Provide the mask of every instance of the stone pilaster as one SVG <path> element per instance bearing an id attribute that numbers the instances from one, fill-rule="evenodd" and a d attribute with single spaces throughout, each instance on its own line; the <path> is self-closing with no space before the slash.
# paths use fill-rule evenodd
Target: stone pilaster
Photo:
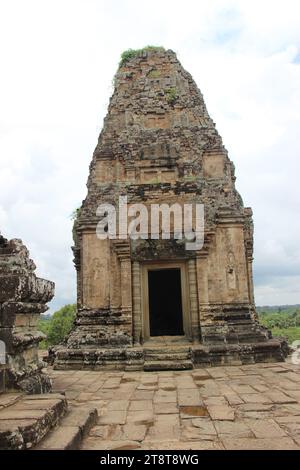
<path id="1" fill-rule="evenodd" d="M 123 256 L 120 260 L 121 270 L 121 309 L 122 313 L 126 315 L 130 315 L 132 310 L 132 296 L 131 291 L 132 293 L 131 284 L 131 261 L 129 257 L 123 258 Z"/>
<path id="2" fill-rule="evenodd" d="M 133 292 L 133 338 L 135 344 L 139 345 L 141 340 L 142 323 L 141 300 L 141 279 L 140 266 L 139 262 L 134 261 L 132 265 L 132 269 L 133 277 L 132 276 Z"/>
<path id="3" fill-rule="evenodd" d="M 195 259 L 189 259 L 188 262 L 188 275 L 189 285 L 190 305 L 191 329 L 192 337 L 193 341 L 199 341 L 200 337 L 199 321 L 198 306 L 197 283 L 196 268 L 196 263 Z"/>

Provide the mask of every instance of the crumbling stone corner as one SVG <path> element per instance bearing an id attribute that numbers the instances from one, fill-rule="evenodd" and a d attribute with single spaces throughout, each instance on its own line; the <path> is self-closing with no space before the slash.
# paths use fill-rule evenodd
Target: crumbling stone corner
<path id="1" fill-rule="evenodd" d="M 0 362 L 0 392 L 5 390 L 18 389 L 30 393 L 42 393 L 51 390 L 51 383 L 49 377 L 41 371 L 45 364 L 38 359 L 38 350 L 39 342 L 46 336 L 37 330 L 37 322 L 40 314 L 48 309 L 46 303 L 52 299 L 54 294 L 54 283 L 37 277 L 34 272 L 36 268 L 34 262 L 30 259 L 28 250 L 19 239 L 13 239 L 9 241 L 0 235 L 0 341 L 5 351 Z"/>

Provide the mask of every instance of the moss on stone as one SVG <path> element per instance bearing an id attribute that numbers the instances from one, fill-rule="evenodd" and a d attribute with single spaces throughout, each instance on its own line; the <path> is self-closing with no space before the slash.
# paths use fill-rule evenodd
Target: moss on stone
<path id="1" fill-rule="evenodd" d="M 173 104 L 176 100 L 178 97 L 177 89 L 174 87 L 170 88 L 165 90 L 165 94 L 167 101 L 169 104 Z"/>
<path id="2" fill-rule="evenodd" d="M 160 71 L 158 70 L 152 70 L 148 73 L 147 77 L 151 79 L 156 79 L 160 77 L 161 75 Z"/>
<path id="3" fill-rule="evenodd" d="M 119 67 L 121 67 L 127 63 L 131 58 L 134 58 L 145 52 L 158 51 L 165 51 L 165 48 L 164 48 L 160 46 L 150 46 L 150 45 L 140 49 L 130 49 L 123 51 L 120 58 Z"/>

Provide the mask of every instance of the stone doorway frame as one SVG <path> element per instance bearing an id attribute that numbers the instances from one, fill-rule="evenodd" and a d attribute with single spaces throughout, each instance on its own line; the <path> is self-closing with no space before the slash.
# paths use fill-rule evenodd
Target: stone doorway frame
<path id="1" fill-rule="evenodd" d="M 151 337 L 150 334 L 149 290 L 148 279 L 148 272 L 152 270 L 163 270 L 175 268 L 180 269 L 181 290 L 182 302 L 182 311 L 184 335 L 181 337 L 191 340 L 191 329 L 190 304 L 189 288 L 188 279 L 187 266 L 185 262 L 179 261 L 169 261 L 167 262 L 156 261 L 147 263 L 141 265 L 141 288 L 142 300 L 141 304 L 142 308 L 142 315 L 143 321 L 142 336 L 143 342 L 157 337 Z"/>

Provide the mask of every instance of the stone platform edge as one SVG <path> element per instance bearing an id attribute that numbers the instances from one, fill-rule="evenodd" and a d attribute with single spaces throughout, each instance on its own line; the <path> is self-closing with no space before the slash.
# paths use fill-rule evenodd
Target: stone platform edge
<path id="1" fill-rule="evenodd" d="M 186 346 L 190 359 L 193 368 L 209 367 L 227 365 L 239 365 L 259 363 L 278 362 L 283 362 L 288 355 L 289 349 L 285 340 L 281 338 L 273 338 L 264 342 L 252 343 L 228 344 L 191 344 Z M 74 349 L 62 347 L 51 353 L 48 363 L 52 364 L 55 370 L 132 370 L 134 371 L 143 370 L 146 362 L 146 350 L 153 347 L 145 344 L 139 347 L 115 348 L 98 348 Z M 170 354 L 176 354 L 177 350 L 175 346 L 165 347 L 165 354 L 169 359 Z M 159 353 L 157 357 L 157 362 L 164 360 L 162 351 L 159 347 Z"/>

